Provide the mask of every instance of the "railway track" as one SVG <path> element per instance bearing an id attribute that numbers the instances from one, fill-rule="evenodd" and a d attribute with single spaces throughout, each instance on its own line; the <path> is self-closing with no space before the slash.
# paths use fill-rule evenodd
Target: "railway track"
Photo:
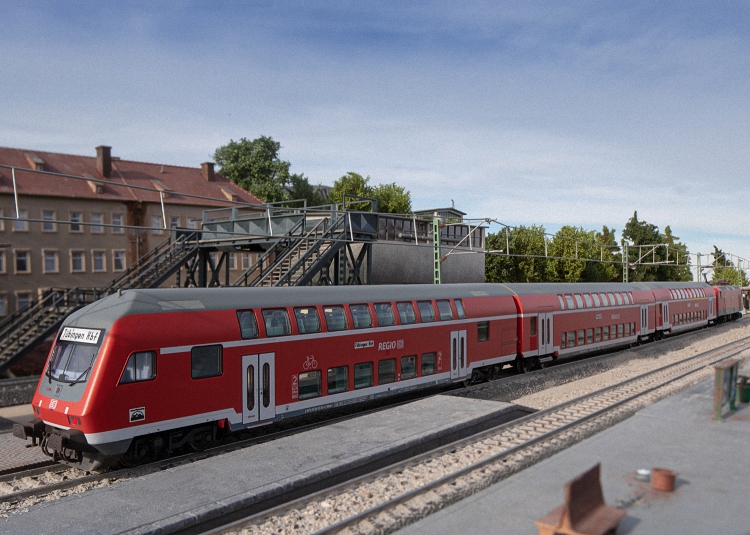
<path id="1" fill-rule="evenodd" d="M 481 490 L 601 430 L 627 418 L 642 408 L 712 374 L 711 365 L 750 349 L 750 336 L 699 354 L 550 408 L 360 478 L 271 510 L 212 530 L 210 534 L 301 533 L 329 534 L 336 533 L 390 533 Z"/>

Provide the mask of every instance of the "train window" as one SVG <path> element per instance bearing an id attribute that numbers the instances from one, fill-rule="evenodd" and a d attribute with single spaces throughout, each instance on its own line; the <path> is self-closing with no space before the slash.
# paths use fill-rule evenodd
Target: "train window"
<path id="1" fill-rule="evenodd" d="M 156 353 L 151 350 L 146 352 L 136 352 L 130 355 L 120 380 L 120 384 L 150 380 L 156 377 Z"/>
<path id="2" fill-rule="evenodd" d="M 423 323 L 431 322 L 435 322 L 436 320 L 435 312 L 431 302 L 429 301 L 418 301 L 417 304 L 419 311 L 422 324 Z"/>
<path id="3" fill-rule="evenodd" d="M 236 312 L 240 328 L 242 339 L 252 339 L 258 337 L 258 330 L 257 323 L 254 312 L 251 310 L 241 310 Z"/>
<path id="4" fill-rule="evenodd" d="M 602 337 L 603 335 L 603 340 L 605 341 L 609 340 L 609 326 L 607 325 L 603 327 L 603 332 Z"/>
<path id="5" fill-rule="evenodd" d="M 577 339 L 577 345 L 580 346 L 584 345 L 585 340 L 584 335 L 584 330 L 582 329 L 577 331 L 578 334 Z"/>
<path id="6" fill-rule="evenodd" d="M 628 294 L 630 298 L 630 304 L 634 304 L 635 303 L 634 298 L 632 292 L 628 292 Z"/>
<path id="7" fill-rule="evenodd" d="M 378 384 L 384 384 L 391 383 L 396 381 L 396 358 L 383 360 L 378 362 Z"/>
<path id="8" fill-rule="evenodd" d="M 614 294 L 615 297 L 618 305 L 623 305 L 623 303 L 621 293 L 618 292 Z"/>
<path id="9" fill-rule="evenodd" d="M 625 336 L 630 336 L 630 323 L 626 323 L 628 324 L 625 324 Z"/>
<path id="10" fill-rule="evenodd" d="M 583 302 L 581 298 L 580 294 L 575 294 L 574 296 L 577 306 L 577 308 L 583 308 Z"/>
<path id="11" fill-rule="evenodd" d="M 575 331 L 569 331 L 567 334 L 568 343 L 568 347 L 575 347 L 576 343 L 576 335 Z"/>
<path id="12" fill-rule="evenodd" d="M 322 374 L 320 370 L 314 370 L 316 371 L 303 372 L 298 374 L 299 396 L 299 400 L 307 399 L 321 396 L 322 392 Z"/>
<path id="13" fill-rule="evenodd" d="M 255 406 L 255 387 L 254 383 L 255 379 L 255 371 L 253 365 L 249 365 L 246 372 L 247 376 L 247 383 L 246 402 L 247 410 L 252 411 Z"/>
<path id="14" fill-rule="evenodd" d="M 296 318 L 298 330 L 299 334 L 313 333 L 321 332 L 321 327 L 320 320 L 317 309 L 313 307 L 299 307 L 294 309 L 294 313 Z"/>
<path id="15" fill-rule="evenodd" d="M 585 301 L 587 307 L 590 308 L 593 306 L 593 303 L 590 295 L 588 294 L 583 294 L 583 297 Z"/>
<path id="16" fill-rule="evenodd" d="M 395 316 L 392 307 L 390 303 L 375 303 L 374 306 L 379 327 L 382 327 L 395 325 Z"/>
<path id="17" fill-rule="evenodd" d="M 567 308 L 569 309 L 573 309 L 576 307 L 575 306 L 572 295 L 567 294 L 566 293 L 565 298 L 567 304 Z"/>
<path id="18" fill-rule="evenodd" d="M 416 359 L 417 360 L 416 354 L 411 356 L 406 356 L 401 358 L 401 380 L 410 379 L 417 376 Z"/>
<path id="19" fill-rule="evenodd" d="M 262 404 L 264 408 L 268 408 L 270 404 L 270 395 L 271 391 L 270 378 L 270 366 L 268 363 L 264 363 L 262 367 Z"/>
<path id="20" fill-rule="evenodd" d="M 593 330 L 592 328 L 588 328 L 587 330 L 586 328 L 586 343 L 589 344 L 593 343 Z"/>
<path id="21" fill-rule="evenodd" d="M 558 294 L 557 296 L 560 304 L 561 310 L 565 310 L 565 303 L 563 299 L 562 295 Z"/>
<path id="22" fill-rule="evenodd" d="M 357 389 L 373 386 L 373 365 L 372 361 L 367 363 L 354 364 L 354 388 Z"/>
<path id="23" fill-rule="evenodd" d="M 222 345 L 210 345 L 206 346 L 193 347 L 191 350 L 191 378 L 196 379 L 222 375 Z"/>
<path id="24" fill-rule="evenodd" d="M 422 354 L 421 359 L 421 373 L 423 376 L 427 375 L 431 375 L 436 373 L 436 353 L 432 352 L 428 353 Z"/>
<path id="25" fill-rule="evenodd" d="M 369 307 L 367 304 L 358 304 L 354 305 L 350 305 L 350 312 L 351 312 L 355 329 L 369 328 L 372 327 L 372 319 Z"/>
<path id="26" fill-rule="evenodd" d="M 600 307 L 601 305 L 600 299 L 598 294 L 597 293 L 593 293 L 592 296 L 594 302 L 594 306 L 596 307 Z"/>
<path id="27" fill-rule="evenodd" d="M 618 338 L 624 337 L 623 336 L 623 331 L 624 327 L 623 324 L 619 324 L 618 327 Z"/>
<path id="28" fill-rule="evenodd" d="M 464 307 L 461 299 L 456 299 L 454 302 L 458 316 L 459 319 L 465 319 L 466 315 Z"/>
<path id="29" fill-rule="evenodd" d="M 616 302 L 615 299 L 614 294 L 610 292 L 610 293 L 607 294 L 609 301 L 610 306 L 615 306 Z"/>
<path id="30" fill-rule="evenodd" d="M 324 316 L 326 323 L 327 330 L 330 332 L 335 331 L 345 330 L 348 328 L 347 321 L 343 306 L 331 306 L 323 307 Z"/>
<path id="31" fill-rule="evenodd" d="M 477 325 L 477 339 L 479 342 L 488 341 L 489 339 L 489 322 L 479 322 Z M 537 318 L 532 318 L 535 320 Z"/>
<path id="32" fill-rule="evenodd" d="M 271 337 L 289 335 L 291 332 L 289 319 L 287 311 L 284 309 L 266 309 L 262 311 L 266 330 L 266 336 Z"/>
<path id="33" fill-rule="evenodd" d="M 568 333 L 562 332 L 561 335 L 560 347 L 561 349 L 565 349 L 566 348 L 567 334 Z"/>
<path id="34" fill-rule="evenodd" d="M 399 315 L 401 325 L 407 324 L 411 324 L 416 323 L 416 315 L 413 306 L 411 302 L 398 302 L 396 304 Z"/>
<path id="35" fill-rule="evenodd" d="M 595 334 L 595 342 L 600 342 L 601 340 L 602 332 L 602 328 L 600 327 L 596 327 Z"/>
<path id="36" fill-rule="evenodd" d="M 328 395 L 343 392 L 348 391 L 348 366 L 339 366 L 341 367 L 329 368 L 327 374 L 327 391 Z"/>
<path id="37" fill-rule="evenodd" d="M 536 335 L 537 327 L 537 317 L 531 317 L 530 320 L 530 335 Z"/>
<path id="38" fill-rule="evenodd" d="M 601 293 L 600 295 L 602 302 L 603 306 L 609 306 L 609 303 L 607 299 L 607 295 L 605 293 Z"/>
<path id="39" fill-rule="evenodd" d="M 438 310 L 439 317 L 441 321 L 454 320 L 453 311 L 450 305 L 449 300 L 437 300 L 436 302 Z"/>

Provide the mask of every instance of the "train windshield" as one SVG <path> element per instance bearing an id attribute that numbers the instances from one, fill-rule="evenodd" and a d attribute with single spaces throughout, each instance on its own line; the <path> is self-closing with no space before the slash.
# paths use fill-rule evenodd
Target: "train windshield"
<path id="1" fill-rule="evenodd" d="M 86 382 L 101 345 L 102 331 L 98 330 L 71 328 L 64 328 L 56 344 L 50 359 L 47 371 L 49 378 L 64 382 L 68 382 L 72 384 Z"/>

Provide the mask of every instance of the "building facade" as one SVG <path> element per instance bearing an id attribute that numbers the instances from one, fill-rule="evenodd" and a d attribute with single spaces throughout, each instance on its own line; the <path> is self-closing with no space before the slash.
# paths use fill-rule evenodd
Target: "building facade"
<path id="1" fill-rule="evenodd" d="M 44 291 L 52 288 L 97 287 L 105 285 L 150 249 L 170 236 L 170 228 L 199 229 L 204 210 L 247 204 L 263 204 L 260 200 L 214 172 L 213 163 L 206 162 L 195 168 L 129 161 L 111 156 L 111 147 L 99 146 L 92 157 L 4 148 L 0 148 L 0 317 L 25 309 Z M 236 254 L 230 261 L 230 268 L 238 272 L 252 260 L 247 254 Z"/>

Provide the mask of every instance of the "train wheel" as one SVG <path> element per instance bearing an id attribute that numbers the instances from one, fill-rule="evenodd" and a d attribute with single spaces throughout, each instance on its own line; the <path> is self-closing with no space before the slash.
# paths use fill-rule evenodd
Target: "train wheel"
<path id="1" fill-rule="evenodd" d="M 518 356 L 515 363 L 516 370 L 520 373 L 526 373 L 532 370 L 533 364 L 532 359 L 528 358 L 525 358 Z"/>
<path id="2" fill-rule="evenodd" d="M 139 466 L 155 459 L 156 455 L 156 449 L 151 441 L 147 439 L 138 439 L 133 442 L 130 447 L 120 460 L 119 462 L 123 467 L 128 468 Z"/>

